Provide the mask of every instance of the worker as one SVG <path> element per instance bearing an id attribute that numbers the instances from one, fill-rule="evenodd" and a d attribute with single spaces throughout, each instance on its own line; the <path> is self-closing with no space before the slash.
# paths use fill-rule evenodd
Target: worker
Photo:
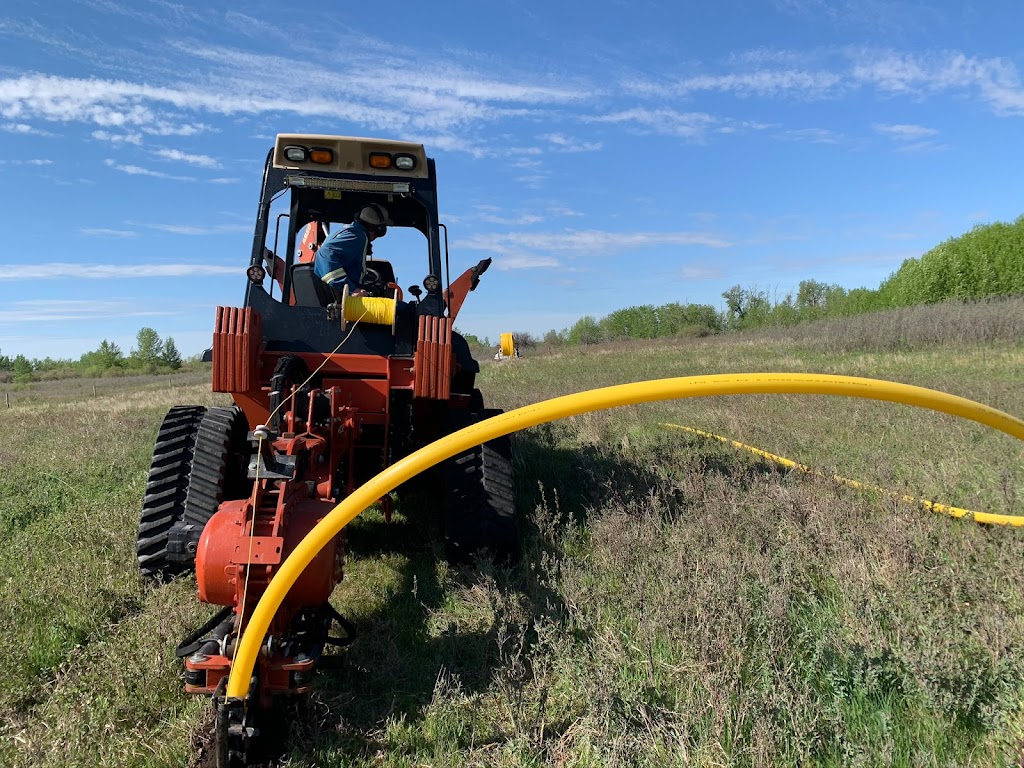
<path id="1" fill-rule="evenodd" d="M 376 238 L 386 235 L 388 212 L 380 205 L 370 204 L 362 208 L 354 221 L 329 236 L 315 253 L 314 273 L 331 286 L 340 294 L 347 284 L 350 296 L 360 297 L 369 295 L 362 285 L 367 256 L 371 253 L 371 244 Z"/>

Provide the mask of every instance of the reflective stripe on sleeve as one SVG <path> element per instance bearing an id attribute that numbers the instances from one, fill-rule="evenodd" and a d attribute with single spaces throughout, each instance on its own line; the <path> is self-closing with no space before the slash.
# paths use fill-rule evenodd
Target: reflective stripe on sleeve
<path id="1" fill-rule="evenodd" d="M 342 268 L 339 268 L 328 273 L 322 277 L 322 281 L 329 284 L 339 279 L 343 279 L 347 277 L 346 269 Z"/>

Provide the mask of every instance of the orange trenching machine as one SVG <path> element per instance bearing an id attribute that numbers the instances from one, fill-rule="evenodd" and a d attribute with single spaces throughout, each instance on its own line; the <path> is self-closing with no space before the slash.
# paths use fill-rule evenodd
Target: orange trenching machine
<path id="1" fill-rule="evenodd" d="M 216 750 L 218 766 L 244 765 L 251 760 L 263 717 L 280 698 L 309 694 L 325 645 L 351 643 L 356 629 L 329 604 L 331 593 L 343 575 L 344 535 L 322 551 L 287 595 L 264 641 L 245 705 L 227 702 L 222 694 L 238 638 L 275 571 L 316 522 L 355 488 L 393 462 L 441 436 L 490 415 L 474 382 L 479 367 L 453 323 L 464 301 L 490 263 L 489 258 L 447 283 L 447 230 L 438 220 L 435 166 L 420 144 L 324 135 L 279 135 L 266 162 L 243 307 L 217 307 L 212 356 L 212 390 L 232 395 L 233 407 L 175 406 L 166 414 L 157 436 L 137 538 L 138 561 L 143 575 L 166 578 L 195 571 L 199 600 L 224 608 L 180 645 L 187 692 L 211 695 L 217 707 Z M 313 258 L 329 227 L 347 224 L 369 203 L 385 208 L 391 227 L 423 235 L 428 265 L 423 285 L 408 288 L 413 300 L 405 303 L 390 261 L 367 258 L 363 282 L 372 296 L 395 300 L 390 324 L 346 320 L 338 295 L 313 274 Z M 509 442 L 506 438 L 471 449 L 448 461 L 431 487 L 440 497 L 446 551 L 455 558 L 486 547 L 505 557 L 515 551 L 517 537 Z M 385 517 L 390 519 L 391 499 L 380 500 Z M 346 634 L 332 637 L 335 624 Z"/>

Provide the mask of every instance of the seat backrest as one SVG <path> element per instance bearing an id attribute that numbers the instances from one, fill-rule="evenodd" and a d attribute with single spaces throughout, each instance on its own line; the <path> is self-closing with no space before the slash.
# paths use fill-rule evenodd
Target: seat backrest
<path id="1" fill-rule="evenodd" d="M 299 306 L 326 306 L 335 300 L 333 289 L 319 278 L 314 272 L 314 263 L 301 263 L 293 265 L 291 272 L 293 293 L 295 298 L 295 304 Z"/>

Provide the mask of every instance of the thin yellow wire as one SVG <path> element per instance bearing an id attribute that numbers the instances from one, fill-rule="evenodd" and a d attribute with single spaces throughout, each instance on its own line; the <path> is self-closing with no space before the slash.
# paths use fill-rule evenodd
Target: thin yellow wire
<path id="1" fill-rule="evenodd" d="M 1024 527 L 1024 515 L 1009 515 L 981 512 L 946 505 L 929 500 L 904 494 L 881 487 L 864 483 L 837 475 L 833 475 L 829 478 L 838 483 L 860 490 L 868 490 L 877 492 L 906 503 L 917 505 L 926 510 L 948 515 L 957 519 L 969 516 L 978 523 Z M 807 466 L 722 436 L 685 426 L 669 423 L 660 423 L 659 426 L 680 430 L 718 441 L 749 452 L 785 467 L 819 477 L 828 476 Z"/>

